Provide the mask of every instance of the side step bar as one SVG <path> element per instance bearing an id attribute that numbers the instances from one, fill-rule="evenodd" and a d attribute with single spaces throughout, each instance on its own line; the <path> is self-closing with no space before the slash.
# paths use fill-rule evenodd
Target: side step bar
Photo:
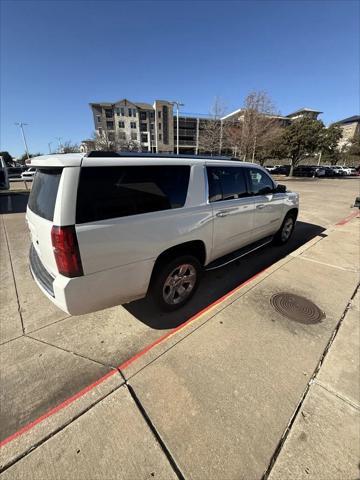
<path id="1" fill-rule="evenodd" d="M 206 266 L 205 269 L 207 271 L 215 270 L 233 262 L 259 249 L 272 242 L 274 236 L 270 236 L 237 250 L 218 259 L 217 259 Z"/>

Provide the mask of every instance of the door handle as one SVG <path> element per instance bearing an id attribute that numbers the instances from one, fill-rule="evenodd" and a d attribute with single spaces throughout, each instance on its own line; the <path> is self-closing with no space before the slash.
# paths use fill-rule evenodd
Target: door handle
<path id="1" fill-rule="evenodd" d="M 216 216 L 219 217 L 225 217 L 229 215 L 229 212 L 224 211 L 220 211 L 216 213 Z"/>
<path id="2" fill-rule="evenodd" d="M 266 206 L 264 204 L 260 204 L 255 207 L 258 209 L 262 209 Z"/>

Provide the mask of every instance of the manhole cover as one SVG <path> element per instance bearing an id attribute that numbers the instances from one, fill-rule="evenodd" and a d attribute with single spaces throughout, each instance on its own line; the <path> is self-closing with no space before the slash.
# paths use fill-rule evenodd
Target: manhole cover
<path id="1" fill-rule="evenodd" d="M 272 296 L 270 301 L 273 307 L 281 314 L 297 322 L 305 324 L 315 324 L 321 322 L 325 317 L 325 313 L 318 308 L 314 303 L 304 297 L 289 293 L 283 293 L 279 293 Z"/>

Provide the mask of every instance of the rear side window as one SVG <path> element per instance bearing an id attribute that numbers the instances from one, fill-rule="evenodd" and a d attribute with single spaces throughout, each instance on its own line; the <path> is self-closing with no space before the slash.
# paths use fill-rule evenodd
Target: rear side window
<path id="1" fill-rule="evenodd" d="M 29 199 L 28 205 L 31 211 L 41 217 L 48 220 L 53 221 L 54 212 L 56 199 L 60 180 L 63 168 L 43 169 L 41 168 L 36 171 Z"/>
<path id="2" fill-rule="evenodd" d="M 85 167 L 81 169 L 77 200 L 76 223 L 84 223 L 170 209 L 181 208 L 185 203 L 189 182 L 190 166 L 118 166 L 116 167 Z"/>
<path id="3" fill-rule="evenodd" d="M 238 167 L 207 167 L 207 171 L 209 186 L 209 201 L 214 202 L 224 200 L 229 200 L 242 198 L 248 196 L 247 186 L 243 169 Z"/>

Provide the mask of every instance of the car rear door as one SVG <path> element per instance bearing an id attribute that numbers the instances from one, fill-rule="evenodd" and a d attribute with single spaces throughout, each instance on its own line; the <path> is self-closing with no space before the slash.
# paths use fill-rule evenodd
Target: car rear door
<path id="1" fill-rule="evenodd" d="M 213 248 L 211 258 L 215 259 L 234 251 L 252 242 L 253 238 L 254 208 L 255 201 L 248 191 L 246 179 L 243 167 L 221 166 L 206 166 L 209 190 L 209 202 L 212 206 L 213 212 Z"/>
<path id="2" fill-rule="evenodd" d="M 246 170 L 250 189 L 254 203 L 255 212 L 254 215 L 253 234 L 256 240 L 260 239 L 273 234 L 280 228 L 283 218 L 284 200 L 286 193 L 276 193 L 276 186 L 271 178 L 265 170 L 255 167 L 247 167 Z"/>

